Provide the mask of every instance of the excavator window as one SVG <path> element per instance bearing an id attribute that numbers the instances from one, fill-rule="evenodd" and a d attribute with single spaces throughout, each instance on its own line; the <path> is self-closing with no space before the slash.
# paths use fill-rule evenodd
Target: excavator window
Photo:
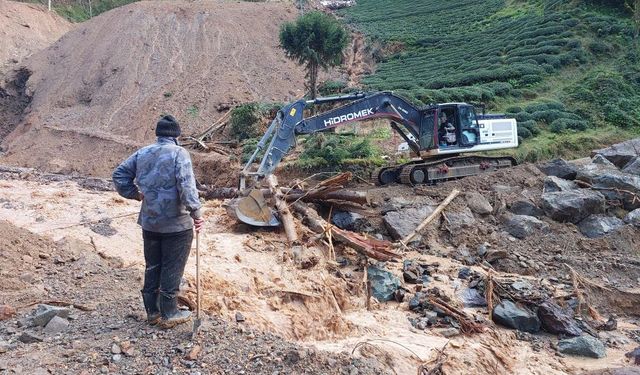
<path id="1" fill-rule="evenodd" d="M 478 144 L 479 140 L 479 133 L 478 124 L 474 108 L 468 105 L 459 105 L 459 116 L 461 125 L 459 129 L 460 139 L 460 147 L 470 147 Z"/>

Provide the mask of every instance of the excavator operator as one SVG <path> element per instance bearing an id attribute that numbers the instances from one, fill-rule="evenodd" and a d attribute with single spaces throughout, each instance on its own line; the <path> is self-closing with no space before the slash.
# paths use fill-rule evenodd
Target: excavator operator
<path id="1" fill-rule="evenodd" d="M 449 121 L 448 121 L 446 113 L 443 110 L 440 114 L 439 136 L 439 141 L 441 146 L 448 146 L 455 145 L 457 141 L 455 131 L 455 126 Z"/>

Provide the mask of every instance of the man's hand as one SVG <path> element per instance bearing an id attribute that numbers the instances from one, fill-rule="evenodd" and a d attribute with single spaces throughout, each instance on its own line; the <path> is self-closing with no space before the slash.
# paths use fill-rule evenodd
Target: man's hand
<path id="1" fill-rule="evenodd" d="M 204 219 L 200 218 L 196 219 L 194 219 L 194 227 L 195 231 L 199 233 L 202 229 L 204 226 Z"/>

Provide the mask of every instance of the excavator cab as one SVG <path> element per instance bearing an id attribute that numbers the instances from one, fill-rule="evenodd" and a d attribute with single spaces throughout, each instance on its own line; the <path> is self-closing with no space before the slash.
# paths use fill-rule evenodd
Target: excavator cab
<path id="1" fill-rule="evenodd" d="M 474 107 L 464 103 L 449 103 L 439 105 L 431 111 L 435 114 L 433 117 L 437 119 L 435 133 L 438 139 L 438 147 L 442 149 L 468 148 L 477 145 L 480 139 L 479 134 L 479 126 Z"/>

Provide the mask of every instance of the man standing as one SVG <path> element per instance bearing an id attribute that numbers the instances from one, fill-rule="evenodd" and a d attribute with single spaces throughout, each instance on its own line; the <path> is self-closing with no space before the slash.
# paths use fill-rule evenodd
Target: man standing
<path id="1" fill-rule="evenodd" d="M 119 194 L 125 198 L 142 201 L 138 222 L 143 231 L 144 253 L 146 266 L 142 296 L 149 324 L 158 324 L 165 329 L 190 320 L 192 314 L 188 311 L 180 311 L 177 307 L 177 295 L 179 286 L 190 251 L 194 226 L 196 233 L 200 231 L 204 223 L 190 157 L 187 151 L 178 145 L 177 138 L 180 134 L 180 127 L 174 117 L 167 115 L 159 120 L 156 127 L 157 142 L 137 151 L 116 168 L 113 174 L 113 182 Z"/>

